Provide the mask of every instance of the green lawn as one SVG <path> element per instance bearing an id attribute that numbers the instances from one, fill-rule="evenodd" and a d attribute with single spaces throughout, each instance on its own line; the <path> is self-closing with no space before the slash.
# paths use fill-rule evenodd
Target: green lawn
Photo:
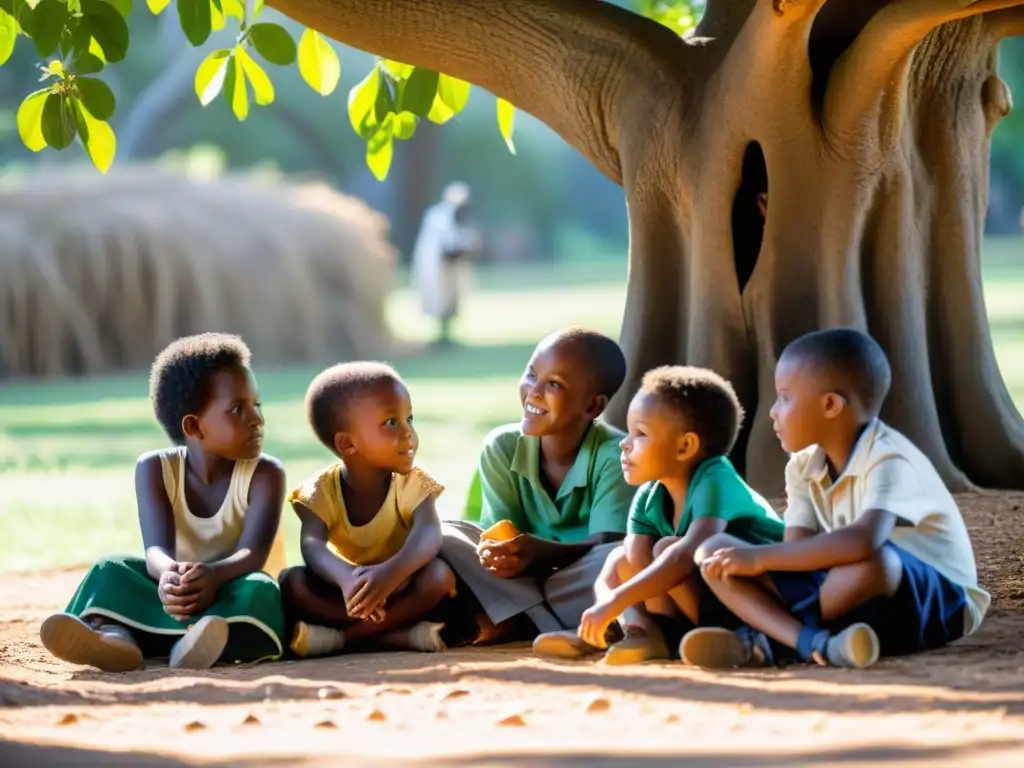
<path id="1" fill-rule="evenodd" d="M 86 563 L 106 551 L 139 551 L 140 545 L 131 478 L 136 455 L 167 443 L 152 418 L 146 394 L 146 373 L 131 375 L 88 380 L 0 385 L 0 572 Z M 479 443 L 490 427 L 518 418 L 516 380 L 535 341 L 551 330 L 574 322 L 617 334 L 624 295 L 625 263 L 578 264 L 490 270 L 478 276 L 477 289 L 468 299 L 457 333 L 464 346 L 447 353 L 400 357 L 394 361 L 410 383 L 421 440 L 420 462 L 448 486 L 439 504 L 444 516 L 456 515 L 464 498 Z M 331 460 L 330 455 L 313 438 L 305 422 L 301 399 L 316 367 L 267 369 L 256 364 L 268 424 L 266 450 L 285 461 L 292 484 Z M 1024 240 L 992 240 L 986 248 L 986 297 L 1000 361 L 1017 402 L 1024 399 Z M 434 329 L 418 315 L 413 295 L 402 289 L 389 302 L 389 318 L 398 335 L 412 341 L 431 337 Z M 290 561 L 298 558 L 295 520 L 287 513 Z"/>

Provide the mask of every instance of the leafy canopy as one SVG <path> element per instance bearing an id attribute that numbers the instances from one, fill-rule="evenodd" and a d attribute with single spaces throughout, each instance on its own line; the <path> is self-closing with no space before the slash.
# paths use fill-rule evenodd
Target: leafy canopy
<path id="1" fill-rule="evenodd" d="M 10 58 L 19 37 L 31 42 L 43 62 L 40 66 L 42 87 L 26 95 L 17 112 L 17 127 L 23 143 L 33 151 L 67 148 L 78 141 L 98 170 L 107 172 L 116 155 L 116 136 L 109 122 L 116 109 L 115 95 L 100 76 L 106 67 L 124 60 L 131 40 L 128 20 L 134 0 L 0 0 L 0 67 Z M 247 119 L 251 105 L 268 106 L 275 100 L 275 88 L 265 66 L 284 67 L 296 64 L 304 81 L 318 94 L 329 97 L 340 83 L 341 65 L 331 42 L 314 29 L 306 28 L 297 42 L 282 25 L 261 20 L 265 0 L 173 0 L 185 38 L 196 48 L 205 44 L 215 30 L 238 29 L 233 47 L 212 50 L 197 67 L 194 82 L 196 96 L 203 107 L 223 96 L 240 122 Z M 378 180 L 385 180 L 392 163 L 394 141 L 411 139 L 421 119 L 444 125 L 467 105 L 471 84 L 451 76 L 379 57 L 370 72 L 348 92 L 348 113 L 353 130 L 366 142 L 366 163 Z M 682 34 L 693 28 L 703 0 L 613 0 L 649 17 Z M 496 116 L 501 136 L 514 155 L 514 105 L 498 98 Z M 149 11 L 156 15 L 166 12 L 172 0 L 146 0 Z"/>

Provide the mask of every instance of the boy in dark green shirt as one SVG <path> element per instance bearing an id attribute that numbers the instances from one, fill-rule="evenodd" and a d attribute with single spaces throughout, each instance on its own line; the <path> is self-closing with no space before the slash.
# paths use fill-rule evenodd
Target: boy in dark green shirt
<path id="1" fill-rule="evenodd" d="M 689 623 L 697 624 L 706 593 L 693 560 L 697 549 L 708 537 L 725 530 L 738 538 L 758 544 L 782 541 L 784 524 L 765 500 L 747 486 L 726 457 L 736 440 L 743 414 L 731 384 L 709 370 L 689 367 L 664 367 L 648 372 L 630 406 L 628 418 L 629 433 L 621 444 L 624 476 L 631 485 L 643 485 L 633 500 L 625 544 L 611 552 L 595 587 L 598 602 L 584 613 L 577 632 L 553 632 L 538 637 L 533 648 L 540 654 L 574 658 L 608 647 L 608 632 L 618 620 L 624 635 L 607 650 L 605 663 L 622 664 L 670 657 L 667 641 L 652 616 L 684 618 Z"/>
<path id="2" fill-rule="evenodd" d="M 634 490 L 623 478 L 619 446 L 623 433 L 597 419 L 625 379 L 624 355 L 612 339 L 595 332 L 574 328 L 550 335 L 538 345 L 519 384 L 523 413 L 521 422 L 496 429 L 484 440 L 475 487 L 471 492 L 465 520 L 446 523 L 441 553 L 482 607 L 477 642 L 500 638 L 510 619 L 525 613 L 539 632 L 577 626 L 582 612 L 593 603 L 593 585 L 608 553 L 625 535 L 627 514 Z M 507 541 L 480 540 L 482 531 L 503 520 L 509 521 L 519 534 Z"/>

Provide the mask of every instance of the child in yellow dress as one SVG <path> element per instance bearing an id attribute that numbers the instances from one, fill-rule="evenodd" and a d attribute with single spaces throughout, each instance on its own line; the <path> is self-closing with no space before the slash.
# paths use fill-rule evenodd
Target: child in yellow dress
<path id="1" fill-rule="evenodd" d="M 381 363 L 358 362 L 335 365 L 316 376 L 306 395 L 307 414 L 315 434 L 340 459 L 296 489 L 287 497 L 301 522 L 301 550 L 306 565 L 285 570 L 280 582 L 286 613 L 294 625 L 291 648 L 298 656 L 325 655 L 373 638 L 373 644 L 431 652 L 445 649 L 439 634 L 444 623 L 423 620 L 454 590 L 455 580 L 451 569 L 437 557 L 441 544 L 441 527 L 434 501 L 444 488 L 414 464 L 418 444 L 409 392 L 395 370 Z"/>

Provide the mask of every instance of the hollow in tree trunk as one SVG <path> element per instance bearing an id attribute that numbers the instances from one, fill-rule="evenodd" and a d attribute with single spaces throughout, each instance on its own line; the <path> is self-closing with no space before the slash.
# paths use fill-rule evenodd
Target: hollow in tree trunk
<path id="1" fill-rule="evenodd" d="M 746 428 L 732 456 L 754 486 L 769 495 L 781 491 L 785 456 L 774 437 L 768 413 L 774 398 L 773 368 L 783 347 L 798 334 L 848 324 L 866 330 L 884 346 L 894 367 L 893 387 L 882 416 L 924 449 L 954 491 L 973 486 L 1024 487 L 1024 427 L 996 365 L 982 294 L 980 248 L 987 201 L 990 136 L 996 123 L 1010 108 L 1010 94 L 996 73 L 998 42 L 1007 35 L 1024 34 L 1024 0 L 710 0 L 696 33 L 685 40 L 637 15 L 598 0 L 269 0 L 278 9 L 350 46 L 469 79 L 544 121 L 624 188 L 630 227 L 630 273 L 621 341 L 629 362 L 628 381 L 611 406 L 610 417 L 619 423 L 643 372 L 656 365 L 680 363 L 710 367 L 732 380 L 747 412 Z M 764 220 L 757 199 L 768 192 Z"/>

